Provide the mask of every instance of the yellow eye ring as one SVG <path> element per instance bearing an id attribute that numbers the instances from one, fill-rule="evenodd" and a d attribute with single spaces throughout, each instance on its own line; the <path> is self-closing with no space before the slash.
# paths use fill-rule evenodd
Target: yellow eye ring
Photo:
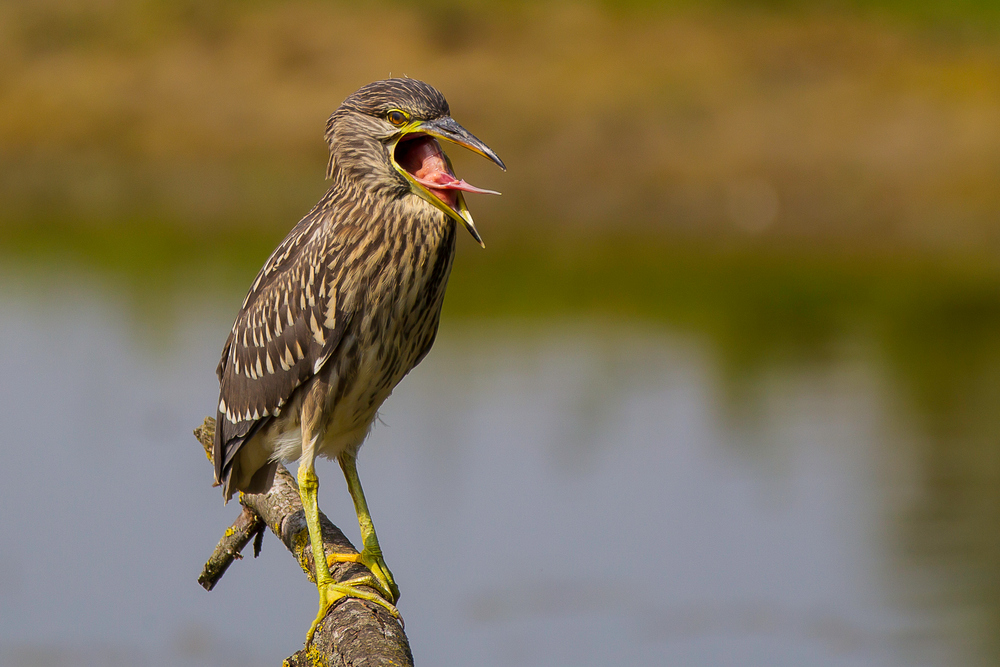
<path id="1" fill-rule="evenodd" d="M 389 122 L 396 126 L 401 126 L 406 123 L 408 119 L 408 115 L 404 112 L 397 109 L 393 109 L 387 113 L 387 118 Z"/>

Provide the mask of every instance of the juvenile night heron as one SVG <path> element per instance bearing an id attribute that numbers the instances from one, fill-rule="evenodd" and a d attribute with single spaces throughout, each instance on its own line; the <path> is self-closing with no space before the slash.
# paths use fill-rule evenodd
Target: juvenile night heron
<path id="1" fill-rule="evenodd" d="M 250 289 L 227 340 L 217 371 L 221 385 L 214 453 L 216 479 L 228 501 L 235 491 L 262 493 L 271 487 L 277 461 L 299 461 L 298 481 L 315 562 L 320 605 L 306 644 L 332 603 L 347 595 L 385 605 L 395 616 L 399 591 L 382 555 L 356 469 L 356 455 L 381 405 L 400 380 L 427 354 L 435 338 L 446 285 L 455 253 L 456 223 L 461 224 L 482 244 L 462 192 L 486 192 L 457 179 L 438 139 L 464 146 L 506 168 L 495 152 L 452 119 L 443 94 L 423 82 L 404 78 L 374 82 L 351 94 L 330 117 L 325 135 L 331 151 L 327 174 L 333 185 L 316 206 L 298 223 L 267 260 Z M 372 574 L 340 584 L 332 580 L 320 533 L 314 460 L 318 456 L 338 459 L 355 505 L 363 542 L 361 554 L 331 556 L 329 560 L 362 562 Z M 358 588 L 371 585 L 393 603 Z"/>

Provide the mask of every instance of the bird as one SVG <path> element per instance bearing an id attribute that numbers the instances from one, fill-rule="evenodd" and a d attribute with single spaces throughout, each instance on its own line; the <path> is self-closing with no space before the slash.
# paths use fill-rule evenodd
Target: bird
<path id="1" fill-rule="evenodd" d="M 377 417 L 379 408 L 403 377 L 427 355 L 436 337 L 446 287 L 454 258 L 459 224 L 484 248 L 463 193 L 499 193 L 478 188 L 458 178 L 440 142 L 454 143 L 489 159 L 506 172 L 506 165 L 492 149 L 455 121 L 445 97 L 429 84 L 410 78 L 392 78 L 367 84 L 348 96 L 329 118 L 324 135 L 331 151 L 325 176 L 332 182 L 326 194 L 293 228 L 266 261 L 249 289 L 226 341 L 217 368 L 220 390 L 214 446 L 215 484 L 221 486 L 226 503 L 237 492 L 264 493 L 272 486 L 277 463 L 299 461 L 297 479 L 315 565 L 320 607 L 306 637 L 307 646 L 332 604 L 347 596 L 381 604 L 398 618 L 399 589 L 384 559 L 357 472 L 357 453 Z M 363 547 L 360 553 L 325 555 L 320 530 L 315 463 L 317 456 L 339 461 L 357 513 Z M 330 575 L 329 563 L 345 561 L 363 563 L 372 574 L 337 583 Z M 358 587 L 374 587 L 379 596 Z"/>

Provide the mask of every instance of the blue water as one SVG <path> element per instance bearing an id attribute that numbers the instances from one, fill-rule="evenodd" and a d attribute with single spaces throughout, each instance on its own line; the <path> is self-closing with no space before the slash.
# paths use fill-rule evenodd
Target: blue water
<path id="1" fill-rule="evenodd" d="M 918 456 L 921 435 L 900 415 L 899 400 L 862 340 L 834 360 L 816 367 L 772 368 L 753 381 L 748 400 L 734 401 L 706 344 L 660 327 L 613 321 L 445 321 L 432 355 L 396 389 L 360 456 L 360 472 L 388 562 L 402 591 L 400 608 L 418 665 L 498 665 L 898 666 L 985 663 L 984 613 L 975 600 L 952 595 L 947 565 L 911 557 L 903 520 L 925 492 Z M 300 648 L 317 604 L 315 591 L 277 540 L 268 534 L 261 558 L 237 561 L 211 594 L 195 582 L 204 560 L 239 510 L 211 487 L 212 470 L 191 432 L 217 404 L 215 365 L 237 302 L 191 298 L 159 320 L 142 319 L 114 287 L 69 274 L 28 291 L 8 275 L 0 300 L 0 389 L 6 458 L 0 477 L 0 662 L 11 667 L 79 665 L 273 665 Z M 356 521 L 337 465 L 319 463 L 321 508 L 356 541 Z"/>

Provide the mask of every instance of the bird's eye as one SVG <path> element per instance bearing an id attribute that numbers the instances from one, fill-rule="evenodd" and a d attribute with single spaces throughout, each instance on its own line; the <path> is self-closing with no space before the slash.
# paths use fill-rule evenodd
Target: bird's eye
<path id="1" fill-rule="evenodd" d="M 387 115 L 388 120 L 394 125 L 398 126 L 402 126 L 408 119 L 407 115 L 403 112 L 399 110 L 390 110 Z"/>

